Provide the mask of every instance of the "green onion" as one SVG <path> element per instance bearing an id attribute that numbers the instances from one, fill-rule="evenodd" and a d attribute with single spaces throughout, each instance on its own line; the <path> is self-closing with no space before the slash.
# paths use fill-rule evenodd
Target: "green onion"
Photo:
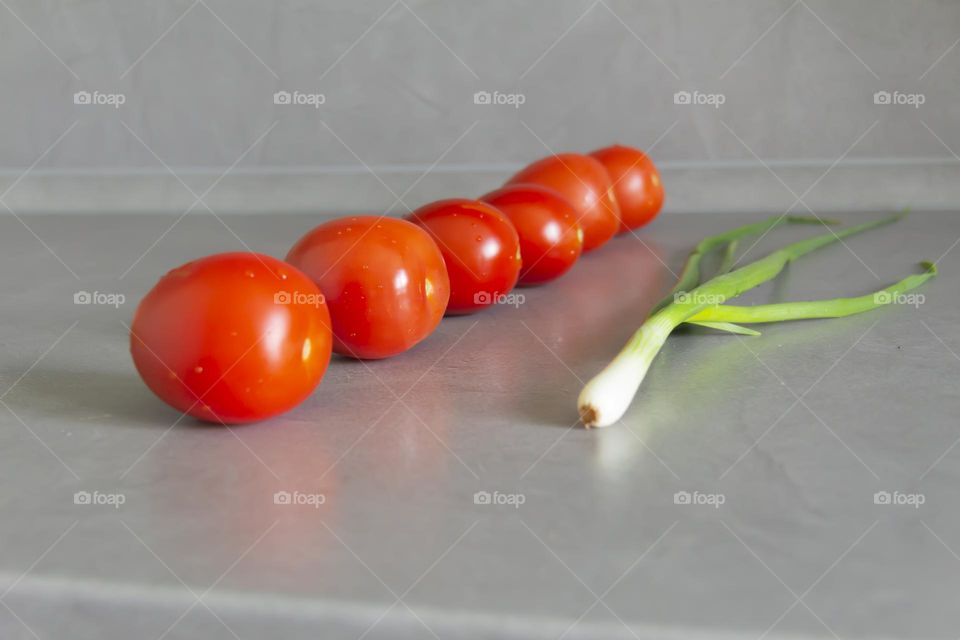
<path id="1" fill-rule="evenodd" d="M 746 323 L 767 323 L 791 320 L 844 317 L 861 313 L 895 302 L 907 292 L 918 287 L 937 274 L 936 264 L 925 261 L 920 263 L 924 271 L 906 278 L 895 284 L 864 296 L 813 301 L 792 302 L 745 307 L 726 305 L 705 309 L 690 319 L 688 323 L 707 326 L 714 325 L 726 325 L 733 322 Z"/>
<path id="2" fill-rule="evenodd" d="M 822 219 L 810 216 L 776 216 L 763 221 L 738 227 L 723 233 L 708 237 L 701 241 L 688 256 L 677 283 L 670 292 L 650 313 L 654 313 L 665 307 L 673 301 L 676 294 L 688 291 L 700 284 L 700 264 L 703 258 L 714 250 L 726 245 L 725 253 L 720 271 L 725 274 L 732 266 L 733 255 L 736 250 L 738 240 L 753 235 L 762 235 L 783 224 L 823 224 L 828 225 L 837 224 L 836 221 Z"/>
<path id="3" fill-rule="evenodd" d="M 578 399 L 578 407 L 582 422 L 587 428 L 608 426 L 621 418 L 631 403 L 651 364 L 672 331 L 681 324 L 690 320 L 720 323 L 743 321 L 764 317 L 764 313 L 778 315 L 773 321 L 815 316 L 791 315 L 791 312 L 814 313 L 817 309 L 803 306 L 784 309 L 781 305 L 763 305 L 768 309 L 752 315 L 743 311 L 737 316 L 696 317 L 707 309 L 715 312 L 727 301 L 777 276 L 787 264 L 811 252 L 845 238 L 898 220 L 904 216 L 900 214 L 793 243 L 754 262 L 716 277 L 686 292 L 681 286 L 698 281 L 702 242 L 692 254 L 673 298 L 649 317 L 620 352 L 603 371 L 586 384 Z M 824 305 L 830 313 L 846 312 L 853 309 L 869 310 L 859 298 L 819 303 L 789 303 L 796 305 Z M 711 247 L 717 247 L 755 231 L 743 232 L 742 228 L 707 239 Z M 770 229 L 777 225 L 776 219 L 753 225 L 754 229 Z M 727 330 L 743 328 L 714 324 L 713 328 Z M 912 278 L 933 277 L 929 267 L 927 273 Z M 890 293 L 897 292 L 897 284 L 890 288 Z"/>
<path id="4" fill-rule="evenodd" d="M 696 317 L 686 321 L 686 324 L 696 325 L 704 327 L 739 335 L 756 336 L 762 335 L 758 331 L 732 323 L 714 320 L 700 319 Z"/>
<path id="5" fill-rule="evenodd" d="M 738 247 L 738 240 L 734 239 L 727 243 L 720 265 L 717 272 L 717 275 L 721 275 L 728 272 L 733 268 L 736 251 Z"/>

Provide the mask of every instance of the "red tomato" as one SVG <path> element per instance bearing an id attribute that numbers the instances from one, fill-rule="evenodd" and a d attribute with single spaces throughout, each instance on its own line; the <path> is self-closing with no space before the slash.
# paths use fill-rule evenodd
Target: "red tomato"
<path id="1" fill-rule="evenodd" d="M 149 388 L 170 406 L 202 420 L 232 424 L 262 420 L 290 409 L 306 398 L 318 384 L 327 367 L 331 353 L 330 318 L 321 292 L 307 276 L 275 258 L 251 253 L 228 253 L 201 258 L 168 272 L 138 305 L 131 328 L 131 352 L 136 368 Z"/>
<path id="2" fill-rule="evenodd" d="M 613 180 L 613 190 L 620 208 L 621 231 L 638 228 L 652 221 L 661 209 L 664 199 L 664 191 L 658 171 L 650 158 L 637 148 L 615 145 L 594 151 L 591 155 L 604 165 Z"/>
<path id="3" fill-rule="evenodd" d="M 570 269 L 580 256 L 583 248 L 583 232 L 577 221 L 576 211 L 572 205 L 555 191 L 536 185 L 515 185 L 505 187 L 484 196 L 480 200 L 489 203 L 505 214 L 513 224 L 519 236 L 522 264 L 518 283 L 522 285 L 541 284 L 555 279 Z"/>
<path id="4" fill-rule="evenodd" d="M 436 242 L 443 256 L 450 278 L 450 300 L 447 311 L 451 315 L 470 313 L 495 303 L 512 290 L 517 281 L 521 264 L 519 240 L 516 230 L 505 215 L 490 205 L 479 201 L 463 199 L 449 199 L 435 202 L 421 207 L 408 216 L 409 220 L 426 230 Z"/>
<path id="5" fill-rule="evenodd" d="M 508 181 L 507 185 L 527 183 L 537 184 L 553 189 L 572 204 L 577 212 L 577 217 L 584 234 L 583 252 L 587 252 L 602 246 L 617 233 L 619 226 L 619 210 L 612 188 L 612 180 L 603 165 L 596 159 L 585 155 L 566 153 L 544 158 L 526 167 Z"/>
<path id="6" fill-rule="evenodd" d="M 442 318 L 450 295 L 450 283 L 440 251 L 427 233 L 411 223 L 392 217 L 362 216 L 334 220 L 318 226 L 300 239 L 289 252 L 287 260 L 310 276 L 324 292 L 331 317 L 334 339 L 333 350 L 342 355 L 364 359 L 377 359 L 396 355 L 412 347 L 428 336 L 437 326 Z"/>

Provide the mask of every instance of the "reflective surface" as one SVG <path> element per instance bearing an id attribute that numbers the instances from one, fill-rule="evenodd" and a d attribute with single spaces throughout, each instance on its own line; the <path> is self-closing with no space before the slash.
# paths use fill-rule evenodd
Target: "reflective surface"
<path id="1" fill-rule="evenodd" d="M 495 638 L 630 638 L 827 637 L 953 637 L 960 621 L 954 599 L 960 585 L 960 520 L 956 508 L 960 359 L 958 249 L 949 250 L 960 234 L 957 214 L 916 214 L 898 225 L 850 239 L 790 267 L 778 281 L 745 297 L 750 302 L 861 294 L 907 275 L 917 261 L 946 255 L 917 308 L 906 304 L 853 318 L 766 327 L 753 339 L 691 331 L 671 337 L 623 424 L 593 433 L 572 427 L 579 384 L 612 356 L 671 283 L 686 252 L 701 237 L 760 217 L 721 215 L 666 215 L 634 237 L 618 237 L 550 286 L 525 290 L 522 304 L 443 321 L 437 333 L 399 358 L 367 363 L 335 358 L 315 395 L 282 419 L 227 430 L 181 420 L 142 386 L 129 359 L 125 329 L 136 302 L 163 272 L 192 258 L 241 246 L 215 218 L 196 212 L 186 217 L 140 259 L 175 217 L 29 217 L 29 223 L 76 277 L 11 216 L 0 218 L 0 293 L 3 299 L 0 437 L 0 589 L 0 637 L 77 639 L 164 638 L 359 638 L 426 638 Z M 282 257 L 294 240 L 320 221 L 316 216 L 228 216 L 229 227 L 255 250 Z M 73 304 L 78 291 L 124 294 L 121 306 Z M 793 228 L 773 231 L 750 256 L 814 232 Z"/>

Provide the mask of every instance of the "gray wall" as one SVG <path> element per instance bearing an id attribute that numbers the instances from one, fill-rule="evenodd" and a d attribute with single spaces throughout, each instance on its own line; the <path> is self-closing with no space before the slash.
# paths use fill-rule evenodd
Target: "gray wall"
<path id="1" fill-rule="evenodd" d="M 585 150 L 617 141 L 648 148 L 665 172 L 670 206 L 676 210 L 761 209 L 795 202 L 840 209 L 909 204 L 922 208 L 956 204 L 960 109 L 960 3 L 943 0 L 648 0 L 483 0 L 325 0 L 174 0 L 3 0 L 0 4 L 0 195 L 16 209 L 174 209 L 188 205 L 200 194 L 223 172 L 231 171 L 205 198 L 224 210 L 387 208 L 412 185 L 403 202 L 413 205 L 425 198 L 474 193 L 492 186 L 520 164 L 551 150 Z M 274 104 L 275 91 L 323 94 L 322 106 Z M 120 107 L 73 103 L 77 91 L 123 94 Z M 678 90 L 723 95 L 721 106 L 674 104 Z M 477 91 L 522 94 L 522 106 L 474 104 Z M 921 106 L 874 104 L 876 91 L 922 96 Z"/>

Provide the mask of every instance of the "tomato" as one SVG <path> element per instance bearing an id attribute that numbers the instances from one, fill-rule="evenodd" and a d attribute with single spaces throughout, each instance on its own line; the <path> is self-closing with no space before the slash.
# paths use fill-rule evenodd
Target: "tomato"
<path id="1" fill-rule="evenodd" d="M 330 361 L 332 340 L 329 315 L 320 290 L 307 276 L 275 258 L 251 253 L 227 253 L 201 258 L 168 272 L 140 302 L 132 322 L 130 344 L 134 365 L 149 388 L 161 399 L 178 410 L 205 421 L 233 424 L 265 419 L 290 409 L 306 398 L 318 384 Z"/>
<path id="2" fill-rule="evenodd" d="M 518 282 L 522 285 L 541 284 L 555 279 L 570 269 L 580 256 L 583 248 L 583 230 L 577 222 L 576 211 L 572 205 L 555 191 L 536 185 L 515 185 L 505 187 L 484 196 L 480 199 L 494 206 L 508 217 L 516 229 L 519 237 L 522 264 Z"/>
<path id="3" fill-rule="evenodd" d="M 450 294 L 450 283 L 440 251 L 425 231 L 407 221 L 379 216 L 361 216 L 334 220 L 318 226 L 301 238 L 288 253 L 287 260 L 310 276 L 325 294 L 332 321 L 334 351 L 339 354 L 362 359 L 386 358 L 408 350 L 428 336 L 438 325 L 444 314 Z"/>
<path id="4" fill-rule="evenodd" d="M 450 276 L 450 300 L 447 311 L 451 315 L 470 313 L 495 303 L 512 290 L 517 281 L 521 264 L 520 246 L 517 232 L 507 217 L 491 205 L 476 200 L 450 199 L 435 202 L 421 207 L 408 216 L 409 220 L 426 230 L 439 246 Z"/>
<path id="5" fill-rule="evenodd" d="M 544 158 L 526 167 L 508 181 L 508 185 L 530 183 L 547 187 L 556 191 L 574 206 L 584 236 L 583 251 L 587 252 L 600 247 L 613 237 L 619 229 L 619 210 L 612 188 L 613 182 L 603 165 L 596 159 L 585 155 L 566 153 Z"/>
<path id="6" fill-rule="evenodd" d="M 590 154 L 604 165 L 613 181 L 613 190 L 620 208 L 621 231 L 638 228 L 652 221 L 661 209 L 664 199 L 664 191 L 658 171 L 650 158 L 637 148 L 615 145 L 594 151 Z"/>

